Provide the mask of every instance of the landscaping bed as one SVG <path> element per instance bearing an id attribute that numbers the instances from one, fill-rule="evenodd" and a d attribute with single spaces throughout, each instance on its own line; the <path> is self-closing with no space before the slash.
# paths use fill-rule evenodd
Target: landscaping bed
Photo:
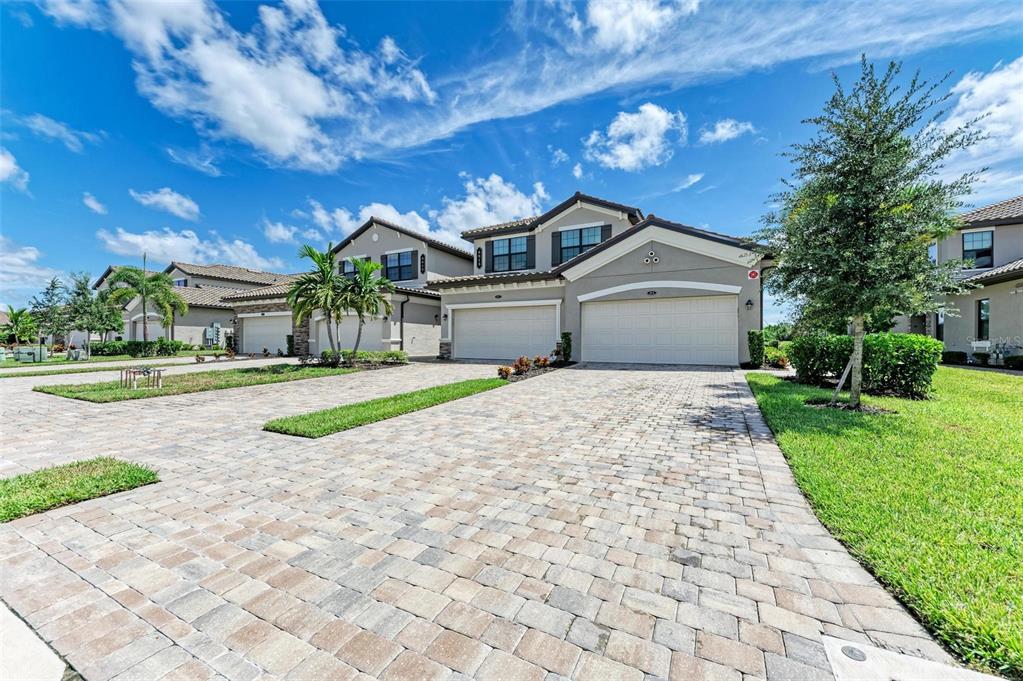
<path id="1" fill-rule="evenodd" d="M 43 469 L 0 481 L 0 522 L 5 522 L 62 506 L 119 492 L 158 482 L 158 475 L 148 467 L 107 457 L 101 457 Z"/>
<path id="2" fill-rule="evenodd" d="M 942 367 L 934 374 L 930 400 L 865 397 L 865 405 L 898 413 L 878 414 L 805 407 L 807 398 L 828 398 L 829 392 L 759 372 L 745 376 L 799 483 L 823 523 L 955 653 L 974 667 L 1023 679 L 1023 421 L 1023 377 Z"/>
<path id="3" fill-rule="evenodd" d="M 190 393 L 326 377 L 348 374 L 360 370 L 355 368 L 339 367 L 301 366 L 290 364 L 277 364 L 272 366 L 180 374 L 164 377 L 162 388 L 142 388 L 134 389 L 121 387 L 118 381 L 73 385 L 54 385 L 34 386 L 34 391 L 75 399 L 102 403 L 136 399 L 142 399 Z"/>
<path id="4" fill-rule="evenodd" d="M 420 410 L 506 385 L 508 381 L 498 378 L 486 379 L 473 379 L 321 410 L 314 412 L 276 419 L 264 424 L 264 430 L 290 435 L 311 438 L 317 438 Z"/>

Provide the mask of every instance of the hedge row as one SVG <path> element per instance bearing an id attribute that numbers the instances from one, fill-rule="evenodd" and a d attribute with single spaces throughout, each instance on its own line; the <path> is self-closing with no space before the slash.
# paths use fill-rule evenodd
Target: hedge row
<path id="1" fill-rule="evenodd" d="M 925 397 L 930 390 L 933 375 L 942 356 L 943 344 L 935 339 L 915 334 L 880 333 L 866 335 L 864 339 L 863 380 L 864 391 L 916 398 Z M 852 353 L 853 341 L 852 336 L 821 333 L 794 338 L 788 352 L 789 358 L 795 368 L 798 382 L 818 385 L 840 377 Z"/>
<path id="2" fill-rule="evenodd" d="M 151 341 L 126 340 L 104 341 L 95 341 L 91 343 L 90 349 L 93 356 L 106 356 L 127 355 L 134 357 L 173 356 L 180 352 L 195 350 L 196 346 L 176 340 L 171 340 L 162 337 Z"/>
<path id="3" fill-rule="evenodd" d="M 403 351 L 369 351 L 359 350 L 354 359 L 356 363 L 373 364 L 408 364 L 408 354 Z M 349 350 L 343 351 L 336 351 L 326 350 L 321 353 L 321 363 L 333 366 L 351 362 L 353 353 Z"/>

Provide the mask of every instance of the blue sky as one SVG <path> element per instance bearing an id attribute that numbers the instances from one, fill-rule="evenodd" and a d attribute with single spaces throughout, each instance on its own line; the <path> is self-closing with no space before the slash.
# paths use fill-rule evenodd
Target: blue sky
<path id="1" fill-rule="evenodd" d="M 948 3 L 919 2 L 757 3 L 637 0 L 627 3 L 331 3 L 75 2 L 66 0 L 1 6 L 0 302 L 24 305 L 50 276 L 85 270 L 97 275 L 110 263 L 138 263 L 144 249 L 152 261 L 220 262 L 295 272 L 297 244 L 335 242 L 373 213 L 453 241 L 461 230 L 543 211 L 577 190 L 627 203 L 671 219 L 735 235 L 752 233 L 789 166 L 779 153 L 812 133 L 800 120 L 815 114 L 832 91 L 831 71 L 851 82 L 861 51 L 877 62 L 896 57 L 931 79 L 951 72 L 948 125 L 983 113 L 990 140 L 951 161 L 948 173 L 987 166 L 992 170 L 971 202 L 982 204 L 1023 193 L 1023 7 L 1018 2 Z"/>

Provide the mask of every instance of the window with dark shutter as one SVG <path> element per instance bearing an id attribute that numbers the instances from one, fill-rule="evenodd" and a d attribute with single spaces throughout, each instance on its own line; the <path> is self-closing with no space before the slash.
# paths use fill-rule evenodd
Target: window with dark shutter
<path id="1" fill-rule="evenodd" d="M 551 264 L 553 268 L 561 264 L 561 232 L 553 231 L 551 234 L 551 256 L 552 260 Z"/>
<path id="2" fill-rule="evenodd" d="M 499 239 L 488 242 L 488 259 L 490 266 L 490 271 L 497 272 L 504 272 L 530 269 L 536 265 L 530 263 L 531 244 L 535 243 L 532 236 L 519 236 L 503 239 Z M 531 260 L 535 260 L 535 252 Z"/>
<path id="3" fill-rule="evenodd" d="M 563 263 L 581 254 L 598 245 L 604 240 L 610 237 L 610 225 L 606 225 L 567 230 L 561 230 L 560 235 L 560 243 L 558 259 L 558 264 Z"/>
<path id="4" fill-rule="evenodd" d="M 410 251 L 395 253 L 385 254 L 381 256 L 381 262 L 384 268 L 384 277 L 393 282 L 404 281 L 416 279 L 414 261 L 415 263 L 415 251 Z"/>

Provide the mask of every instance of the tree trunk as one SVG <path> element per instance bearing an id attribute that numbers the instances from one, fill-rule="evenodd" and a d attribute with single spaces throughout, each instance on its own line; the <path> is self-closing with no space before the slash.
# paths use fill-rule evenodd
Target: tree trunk
<path id="1" fill-rule="evenodd" d="M 361 336 L 363 328 L 364 322 L 363 316 L 360 314 L 358 317 L 358 325 L 357 334 L 351 357 L 351 363 L 354 364 L 356 359 L 358 350 L 361 340 Z"/>
<path id="2" fill-rule="evenodd" d="M 856 409 L 860 408 L 862 383 L 863 363 L 864 319 L 864 315 L 858 315 L 853 318 L 853 350 L 851 360 L 851 371 L 850 406 Z"/>
<path id="3" fill-rule="evenodd" d="M 142 296 L 142 310 L 143 332 L 143 342 L 146 343 L 148 342 L 148 324 L 147 305 L 145 296 Z"/>
<path id="4" fill-rule="evenodd" d="M 327 328 L 328 341 L 331 351 L 337 353 L 337 346 L 333 331 L 333 323 L 331 313 L 325 313 L 325 320 Z"/>

